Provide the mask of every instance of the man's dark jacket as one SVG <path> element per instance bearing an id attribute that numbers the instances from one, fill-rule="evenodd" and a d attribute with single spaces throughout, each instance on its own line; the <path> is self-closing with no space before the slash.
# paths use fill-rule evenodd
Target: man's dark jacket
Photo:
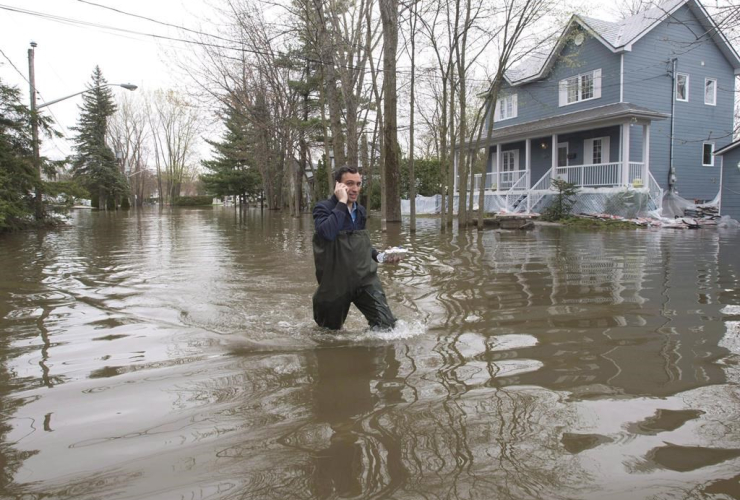
<path id="1" fill-rule="evenodd" d="M 353 221 L 348 209 L 347 204 L 340 202 L 334 194 L 331 198 L 318 202 L 313 210 L 313 215 L 316 233 L 324 239 L 328 241 L 334 241 L 338 236 L 340 231 L 351 231 L 364 230 L 366 226 L 367 215 L 365 207 L 357 203 L 357 216 L 355 221 Z M 372 253 L 372 258 L 377 261 L 378 251 L 373 248 Z"/>

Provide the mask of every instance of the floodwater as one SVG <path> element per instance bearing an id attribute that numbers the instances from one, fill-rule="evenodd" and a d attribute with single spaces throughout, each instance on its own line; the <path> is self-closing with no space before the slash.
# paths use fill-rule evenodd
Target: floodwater
<path id="1" fill-rule="evenodd" d="M 420 219 L 418 234 L 410 235 L 405 224 L 381 234 L 377 217 L 369 221 L 376 247 L 403 244 L 413 255 L 401 265 L 380 267 L 380 276 L 400 325 L 390 332 L 370 332 L 354 307 L 344 331 L 334 336 L 312 322 L 311 298 L 315 285 L 311 245 L 312 219 L 218 207 L 110 214 L 75 212 L 72 227 L 53 232 L 16 234 L 0 238 L 0 497 L 30 499 L 293 499 L 356 498 L 431 499 L 740 499 L 740 231 L 727 229 L 591 232 L 544 226 L 530 232 L 473 231 L 440 235 L 436 219 Z"/>

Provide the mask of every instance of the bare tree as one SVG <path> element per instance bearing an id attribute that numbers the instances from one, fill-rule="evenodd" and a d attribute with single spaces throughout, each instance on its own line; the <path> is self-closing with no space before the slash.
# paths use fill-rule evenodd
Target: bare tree
<path id="1" fill-rule="evenodd" d="M 147 169 L 146 165 L 150 149 L 150 131 L 147 126 L 146 105 L 139 96 L 130 94 L 122 94 L 117 105 L 117 112 L 112 116 L 109 127 L 108 134 L 109 141 L 113 146 L 122 173 L 128 181 L 132 206 L 142 206 L 144 201 Z"/>
<path id="2" fill-rule="evenodd" d="M 530 54 L 533 49 L 539 44 L 546 43 L 555 36 L 555 30 L 539 30 L 535 29 L 546 16 L 552 13 L 555 4 L 550 0 L 501 0 L 502 9 L 497 16 L 500 28 L 494 35 L 494 39 L 498 54 L 498 58 L 495 73 L 481 109 L 485 118 L 480 123 L 481 127 L 487 127 L 487 134 L 486 147 L 490 146 L 495 120 L 496 104 L 499 100 L 499 95 L 505 84 L 504 76 L 514 62 Z M 485 162 L 489 151 L 485 151 L 479 194 L 478 230 L 482 230 L 483 226 L 485 190 Z M 478 136 L 480 142 L 480 130 Z"/>
<path id="3" fill-rule="evenodd" d="M 379 0 L 384 42 L 383 49 L 383 65 L 384 113 L 383 146 L 385 157 L 383 172 L 383 182 L 385 186 L 385 220 L 389 222 L 397 222 L 401 220 L 400 197 L 400 168 L 397 129 L 397 99 L 396 76 L 396 62 L 398 42 L 398 0 Z"/>
<path id="4" fill-rule="evenodd" d="M 153 151 L 156 169 L 160 203 L 172 203 L 180 194 L 180 189 L 189 172 L 195 166 L 196 143 L 201 130 L 200 112 L 181 96 L 172 91 L 156 91 L 148 96 L 147 103 L 147 114 L 153 146 Z"/>
<path id="5" fill-rule="evenodd" d="M 408 157 L 409 167 L 409 192 L 410 214 L 410 233 L 416 233 L 416 181 L 414 169 L 415 147 L 415 111 L 416 105 L 415 101 L 416 93 L 416 37 L 418 18 L 418 4 L 417 0 L 412 0 L 410 7 L 409 24 L 409 37 L 411 68 L 410 103 L 409 153 Z"/>

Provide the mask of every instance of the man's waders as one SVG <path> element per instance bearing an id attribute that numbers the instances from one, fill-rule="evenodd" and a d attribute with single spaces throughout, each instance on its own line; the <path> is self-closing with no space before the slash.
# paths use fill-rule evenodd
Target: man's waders
<path id="1" fill-rule="evenodd" d="M 372 258 L 372 246 L 366 229 L 354 231 L 341 231 L 335 240 L 329 241 L 314 233 L 313 244 L 316 272 L 316 276 L 319 286 L 313 297 L 314 320 L 320 326 L 335 330 L 341 329 L 352 303 L 358 308 L 368 321 L 371 327 L 392 328 L 396 321 L 389 307 L 381 284 L 377 274 L 377 264 Z"/>

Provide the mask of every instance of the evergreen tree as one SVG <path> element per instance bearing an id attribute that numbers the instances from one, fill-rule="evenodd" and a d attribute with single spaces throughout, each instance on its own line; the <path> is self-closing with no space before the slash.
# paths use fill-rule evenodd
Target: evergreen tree
<path id="1" fill-rule="evenodd" d="M 93 71 L 91 82 L 88 87 L 89 91 L 83 94 L 83 104 L 80 109 L 80 115 L 77 126 L 71 129 L 78 133 L 74 146 L 75 152 L 71 160 L 74 175 L 91 194 L 98 197 L 98 208 L 103 209 L 107 206 L 106 199 L 127 193 L 127 183 L 117 166 L 115 154 L 105 141 L 109 119 L 116 111 L 116 106 L 113 100 L 112 93 L 98 66 Z"/>
<path id="2" fill-rule="evenodd" d="M 220 142 L 205 140 L 214 150 L 214 159 L 200 162 L 209 172 L 200 176 L 202 182 L 207 193 L 217 197 L 233 195 L 239 196 L 244 204 L 250 198 L 256 198 L 261 191 L 262 183 L 260 174 L 252 167 L 254 155 L 252 145 L 243 120 L 231 107 L 226 110 L 225 123 L 226 129 Z"/>
<path id="3" fill-rule="evenodd" d="M 33 192 L 40 180 L 33 164 L 30 109 L 20 103 L 20 91 L 16 88 L 7 86 L 0 79 L 0 231 L 16 229 L 23 225 L 23 220 L 33 213 Z"/>

